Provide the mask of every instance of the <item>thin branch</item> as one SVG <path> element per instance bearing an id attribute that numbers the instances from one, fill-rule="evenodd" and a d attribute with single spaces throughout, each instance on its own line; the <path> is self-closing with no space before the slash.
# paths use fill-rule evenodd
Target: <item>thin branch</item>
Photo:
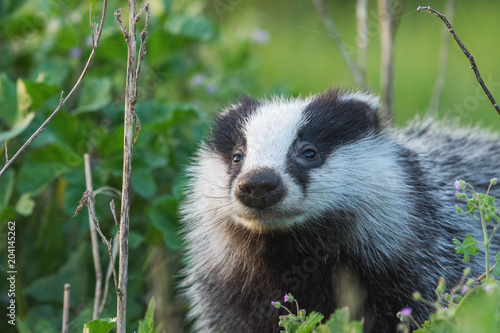
<path id="1" fill-rule="evenodd" d="M 380 29 L 381 66 L 380 71 L 381 86 L 383 90 L 384 101 L 386 113 L 386 120 L 392 120 L 393 112 L 393 87 L 393 42 L 394 34 L 392 18 L 391 0 L 378 0 L 379 19 Z"/>
<path id="2" fill-rule="evenodd" d="M 95 42 L 93 44 L 91 53 L 83 70 L 79 78 L 67 96 L 63 100 L 63 93 L 61 93 L 61 97 L 60 102 L 58 106 L 53 112 L 37 130 L 23 145 L 9 161 L 5 165 L 0 172 L 0 178 L 6 171 L 21 154 L 31 143 L 46 127 L 49 122 L 53 119 L 66 103 L 80 85 L 84 77 L 88 70 L 96 52 L 97 47 L 101 37 L 102 31 L 107 5 L 107 0 L 104 0 L 103 6 L 103 10 L 99 27 Z M 91 29 L 91 35 L 93 32 Z"/>
<path id="3" fill-rule="evenodd" d="M 92 250 L 96 280 L 94 297 L 93 320 L 99 319 L 99 304 L 101 300 L 102 282 L 102 271 L 99 253 L 96 229 L 91 213 L 94 209 L 93 204 L 94 206 L 93 200 L 87 200 L 88 204 L 92 206 L 92 209 L 89 209 L 89 224 L 91 240 Z M 90 158 L 88 154 L 84 154 L 85 175 L 86 181 L 86 188 L 87 192 L 92 193 L 92 176 L 90 162 Z"/>
<path id="4" fill-rule="evenodd" d="M 115 16 L 127 42 L 128 49 L 125 106 L 124 115 L 124 144 L 123 175 L 121 209 L 119 233 L 120 237 L 120 247 L 119 270 L 118 288 L 120 292 L 117 299 L 117 324 L 116 333 L 126 333 L 126 315 L 128 272 L 128 253 L 129 247 L 128 243 L 130 218 L 130 197 L 131 187 L 132 157 L 134 137 L 134 119 L 138 120 L 134 110 L 137 99 L 138 74 L 140 73 L 140 65 L 145 52 L 145 37 L 147 26 L 149 19 L 149 3 L 144 4 L 144 9 L 147 13 L 146 20 L 146 25 L 141 36 L 141 44 L 138 64 L 136 68 L 136 24 L 139 19 L 136 15 L 135 4 L 135 0 L 128 0 L 129 11 L 129 29 L 128 33 L 125 32 L 121 19 L 120 11 L 115 12 Z M 137 15 L 141 15 L 142 11 Z"/>
<path id="5" fill-rule="evenodd" d="M 425 7 L 420 6 L 417 9 L 418 13 L 422 10 L 426 10 L 430 13 L 435 15 L 439 17 L 444 23 L 447 26 L 448 30 L 456 41 L 462 51 L 469 61 L 470 67 L 474 72 L 477 80 L 488 98 L 499 115 L 500 115 L 500 107 L 491 94 L 487 88 L 483 80 L 480 75 L 473 57 L 461 41 L 448 21 L 444 15 L 436 11 L 429 6 Z"/>
<path id="6" fill-rule="evenodd" d="M 350 72 L 357 85 L 363 90 L 367 89 L 366 83 L 363 76 L 362 72 L 356 63 L 352 58 L 347 50 L 345 45 L 342 39 L 339 34 L 334 22 L 333 18 L 329 15 L 326 7 L 323 0 L 312 0 L 325 25 L 332 39 L 336 45 L 339 50 L 344 61 L 347 65 Z"/>
<path id="7" fill-rule="evenodd" d="M 368 42 L 367 14 L 367 0 L 357 0 L 356 7 L 357 29 L 358 30 L 357 47 L 359 51 L 358 54 L 358 60 L 359 68 L 364 80 L 366 81 L 367 56 Z"/>
<path id="8" fill-rule="evenodd" d="M 115 208 L 114 200 L 111 200 L 110 204 L 110 208 L 114 219 L 115 225 L 117 229 L 118 233 L 119 233 L 120 230 L 116 215 Z"/>
<path id="9" fill-rule="evenodd" d="M 476 283 L 479 284 L 481 284 L 483 279 L 485 279 L 487 275 L 486 272 L 484 273 L 476 279 Z M 495 264 L 489 269 L 489 273 L 491 273 L 493 271 L 497 264 Z"/>
<path id="10" fill-rule="evenodd" d="M 5 141 L 5 153 L 6 163 L 10 162 L 9 161 L 8 154 L 7 141 Z"/>
<path id="11" fill-rule="evenodd" d="M 111 262 L 112 260 L 113 262 L 111 240 L 109 242 L 102 232 L 99 226 L 99 222 L 96 216 L 94 208 L 94 205 L 90 204 L 95 202 L 94 195 L 92 191 L 86 191 L 88 196 L 84 195 L 87 199 L 87 207 L 94 223 L 95 229 L 101 238 L 102 242 L 106 245 Z M 120 289 L 118 287 L 117 277 L 116 270 L 113 264 L 113 273 L 115 284 L 115 289 L 119 297 L 121 293 Z"/>
<path id="12" fill-rule="evenodd" d="M 69 319 L 70 299 L 70 295 L 71 285 L 69 284 L 64 284 L 64 288 L 63 309 L 62 329 L 62 333 L 68 333 L 68 329 L 69 325 L 68 326 Z"/>
<path id="13" fill-rule="evenodd" d="M 405 4 L 405 0 L 395 0 L 394 5 L 392 13 L 392 19 L 391 17 L 392 23 L 392 33 L 394 36 L 398 26 L 403 13 Z"/>
<path id="14" fill-rule="evenodd" d="M 136 72 L 135 76 L 136 78 L 134 84 L 134 91 L 135 93 L 133 103 L 134 107 L 137 101 L 138 88 L 138 84 L 142 62 L 146 53 L 146 48 L 145 50 L 146 43 L 147 27 L 148 29 L 150 15 L 149 4 L 147 1 L 144 6 L 136 16 L 134 22 L 136 24 L 140 21 L 140 16 L 145 10 L 146 14 L 145 24 L 140 36 L 141 41 L 139 51 L 139 56 L 136 68 Z M 141 127 L 139 118 L 134 110 L 135 128 L 135 134 L 133 143 L 135 143 L 138 137 Z"/>
<path id="15" fill-rule="evenodd" d="M 105 283 L 102 300 L 99 309 L 99 315 L 101 314 L 103 310 L 106 303 L 108 293 L 109 289 L 109 284 L 110 278 L 114 271 L 116 257 L 118 253 L 119 238 L 119 234 L 118 233 L 114 236 L 112 244 L 112 256 L 108 265 L 108 267 L 105 279 Z M 115 287 L 116 285 L 116 277 L 115 279 Z M 114 275 L 115 277 L 116 273 L 115 271 Z"/>
<path id="16" fill-rule="evenodd" d="M 129 38 L 125 28 L 124 28 L 123 24 L 121 20 L 121 11 L 122 13 L 123 9 L 118 9 L 114 14 L 115 18 L 117 21 L 123 34 L 126 41 L 128 42 L 128 38 Z"/>
<path id="17" fill-rule="evenodd" d="M 451 36 L 445 28 L 442 31 L 440 48 L 439 53 L 439 59 L 438 72 L 430 104 L 429 103 L 428 113 L 436 117 L 438 112 L 441 98 L 445 83 L 450 41 Z M 446 13 L 448 13 L 449 21 L 453 23 L 453 17 L 455 9 L 455 0 L 447 0 L 446 7 Z"/>

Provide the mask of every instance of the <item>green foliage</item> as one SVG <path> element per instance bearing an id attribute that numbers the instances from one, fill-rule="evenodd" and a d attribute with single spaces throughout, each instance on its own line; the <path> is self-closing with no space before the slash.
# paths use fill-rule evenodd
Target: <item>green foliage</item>
<path id="1" fill-rule="evenodd" d="M 155 333 L 160 332 L 161 328 L 161 325 L 155 328 L 154 325 L 154 320 L 155 301 L 153 296 L 150 301 L 145 315 L 144 320 L 143 320 L 139 322 L 139 326 L 138 333 Z"/>
<path id="2" fill-rule="evenodd" d="M 469 262 L 471 254 L 473 256 L 477 256 L 478 254 L 479 248 L 476 246 L 478 242 L 473 239 L 470 234 L 467 234 L 466 238 L 464 239 L 463 243 L 456 239 L 457 238 L 452 239 L 457 246 L 456 251 L 456 253 L 460 254 L 464 254 L 464 257 L 463 262 Z"/>
<path id="3" fill-rule="evenodd" d="M 281 302 L 271 302 L 276 309 L 284 308 L 289 314 L 280 316 L 278 325 L 286 330 L 280 332 L 283 333 L 308 333 L 312 332 L 317 333 L 361 333 L 363 330 L 363 326 L 362 322 L 356 321 L 350 321 L 348 307 L 336 310 L 324 324 L 320 324 L 324 317 L 321 313 L 313 312 L 306 316 L 306 310 L 299 310 L 299 303 L 290 293 L 285 295 L 284 300 L 285 303 L 296 303 L 297 312 L 293 313 L 285 306 L 283 306 Z"/>
<path id="4" fill-rule="evenodd" d="M 83 154 L 88 153 L 91 158 L 94 191 L 105 188 L 96 198 L 96 211 L 103 232 L 110 239 L 116 232 L 108 201 L 114 199 L 119 217 L 120 200 L 116 192 L 121 190 L 123 143 L 123 108 L 126 68 L 126 43 L 111 13 L 124 5 L 120 1 L 110 0 L 102 37 L 93 62 L 79 88 L 63 108 L 0 180 L 0 221 L 16 221 L 16 269 L 23 274 L 17 281 L 17 317 L 27 332 L 59 331 L 64 283 L 71 283 L 70 331 L 80 331 L 92 317 L 95 278 L 89 238 L 87 213 L 72 216 L 85 189 Z M 162 306 L 158 312 L 167 314 L 158 321 L 165 321 L 173 306 L 183 313 L 185 307 L 172 291 L 181 265 L 179 252 L 183 246 L 179 233 L 178 209 L 185 180 L 182 172 L 207 129 L 208 122 L 219 108 L 242 93 L 240 88 L 260 88 L 249 74 L 232 75 L 235 67 L 245 67 L 252 59 L 245 55 L 252 46 L 247 35 L 228 41 L 220 39 L 218 22 L 202 11 L 203 0 L 175 3 L 165 0 L 152 4 L 147 40 L 147 53 L 141 69 L 136 110 L 141 126 L 133 153 L 129 270 L 128 325 L 137 326 L 147 306 L 146 294 L 153 294 Z M 28 0 L 0 3 L 0 34 L 2 39 L 0 69 L 0 155 L 11 157 L 59 105 L 61 91 L 66 96 L 80 75 L 91 49 L 89 42 L 89 2 L 69 1 L 53 3 Z M 116 317 L 116 297 L 112 283 L 102 317 Z M 102 2 L 92 0 L 92 21 L 99 21 Z M 99 250 L 104 274 L 109 260 L 106 248 L 99 241 Z M 181 317 L 177 315 L 170 321 L 180 331 L 187 330 Z M 152 309 L 140 326 L 152 327 Z M 161 263 L 151 256 L 152 250 L 165 254 Z M 91 332 L 96 328 L 90 323 L 86 326 Z M 0 238 L 0 250 L 6 247 Z M 161 279 L 151 276 L 154 271 Z"/>
<path id="5" fill-rule="evenodd" d="M 85 333 L 107 333 L 114 327 L 116 322 L 116 318 L 111 318 L 113 319 L 105 318 L 107 319 L 102 319 L 96 320 L 86 323 L 84 328 L 83 331 Z"/>

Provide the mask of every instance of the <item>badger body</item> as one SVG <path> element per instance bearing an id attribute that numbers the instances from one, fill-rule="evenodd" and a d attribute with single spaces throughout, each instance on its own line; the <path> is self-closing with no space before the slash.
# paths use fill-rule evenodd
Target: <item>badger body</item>
<path id="1" fill-rule="evenodd" d="M 202 145 L 188 171 L 190 178 L 186 200 L 181 210 L 187 247 L 184 286 L 192 307 L 190 314 L 195 320 L 195 330 L 201 332 L 279 332 L 278 315 L 285 313 L 271 307 L 271 301 L 281 300 L 285 293 L 293 294 L 302 308 L 328 315 L 338 307 L 349 306 L 352 318 L 363 319 L 365 332 L 393 332 L 398 322 L 396 313 L 405 307 L 412 307 L 414 316 L 421 322 L 429 315 L 430 308 L 412 300 L 412 293 L 419 290 L 426 299 L 434 300 L 436 284 L 442 275 L 450 286 L 458 282 L 465 265 L 454 249 L 453 238 L 464 239 L 467 233 L 480 238 L 481 226 L 471 218 L 458 215 L 455 211 L 454 180 L 463 179 L 475 185 L 478 191 L 485 191 L 490 179 L 500 175 L 500 145 L 497 136 L 476 130 L 462 129 L 428 119 L 415 121 L 405 128 L 397 130 L 382 125 L 377 114 L 380 107 L 377 98 L 366 94 L 331 90 L 303 99 L 274 98 L 270 100 L 256 100 L 246 97 L 219 114 L 208 138 Z M 483 260 L 474 257 L 468 264 L 475 276 L 482 274 Z"/>

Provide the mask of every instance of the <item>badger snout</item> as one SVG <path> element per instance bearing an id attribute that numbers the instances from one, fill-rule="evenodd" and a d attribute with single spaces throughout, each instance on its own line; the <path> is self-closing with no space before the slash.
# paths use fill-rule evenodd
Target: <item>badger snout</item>
<path id="1" fill-rule="evenodd" d="M 271 206 L 280 201 L 285 192 L 281 178 L 275 173 L 269 170 L 255 170 L 247 173 L 240 178 L 236 190 L 236 196 L 245 206 L 252 208 L 263 209 Z"/>

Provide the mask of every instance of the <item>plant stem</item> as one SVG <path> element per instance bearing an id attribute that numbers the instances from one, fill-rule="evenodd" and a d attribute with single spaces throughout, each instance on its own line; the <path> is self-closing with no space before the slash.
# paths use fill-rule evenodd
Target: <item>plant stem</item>
<path id="1" fill-rule="evenodd" d="M 481 222 L 483 231 L 484 238 L 485 256 L 486 277 L 486 279 L 489 279 L 489 241 L 487 232 L 486 228 L 486 224 L 485 222 L 483 209 L 484 208 L 480 209 Z"/>

